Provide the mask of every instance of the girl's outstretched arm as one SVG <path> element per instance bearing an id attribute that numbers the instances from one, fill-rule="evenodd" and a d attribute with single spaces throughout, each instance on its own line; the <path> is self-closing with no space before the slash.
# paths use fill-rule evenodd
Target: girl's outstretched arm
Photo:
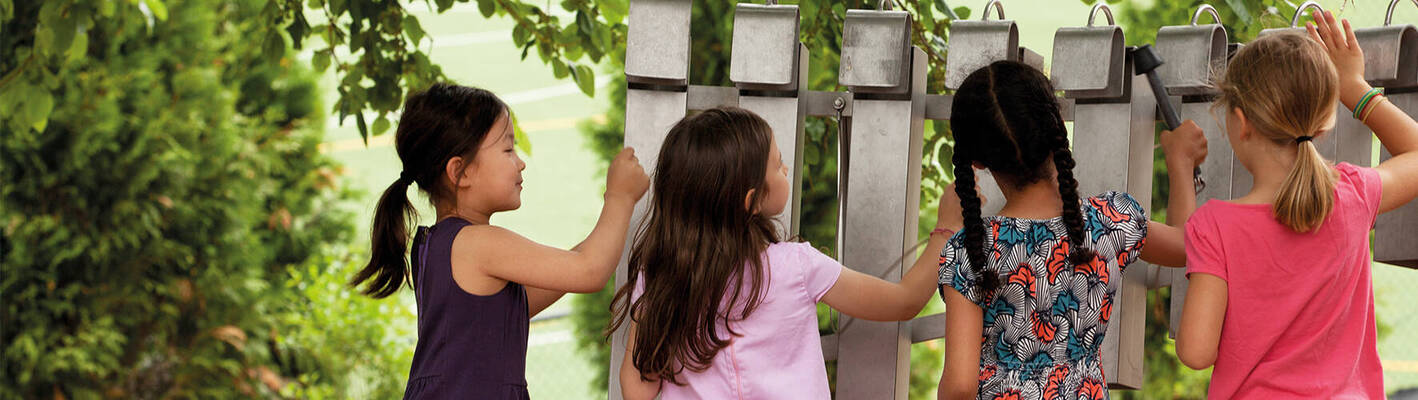
<path id="1" fill-rule="evenodd" d="M 561 291 L 531 287 L 526 287 L 528 298 L 529 318 L 537 315 L 565 295 L 566 291 Z M 574 252 L 579 252 L 586 243 L 583 241 L 570 250 Z M 605 211 L 603 207 L 603 216 Z"/>
<path id="2" fill-rule="evenodd" d="M 633 321 L 628 324 L 628 333 L 625 353 L 619 373 L 622 397 L 627 400 L 651 400 L 659 395 L 661 382 L 657 380 L 645 381 L 642 377 L 641 372 L 634 366 L 633 359 L 637 324 Z"/>
<path id="3" fill-rule="evenodd" d="M 478 271 L 493 277 L 551 291 L 587 293 L 602 289 L 618 263 L 626 241 L 630 218 L 635 204 L 645 192 L 649 184 L 648 179 L 631 149 L 627 148 L 614 158 L 608 173 L 605 203 L 596 226 L 584 242 L 572 250 L 563 250 L 539 244 L 504 228 L 488 225 L 466 227 L 455 239 L 454 248 L 471 250 L 452 253 L 464 265 L 471 265 Z M 534 292 L 538 294 L 537 301 L 543 309 L 551 296 L 546 292 Z"/>
<path id="4" fill-rule="evenodd" d="M 925 249 L 899 283 L 894 283 L 844 267 L 836 283 L 821 299 L 828 305 L 850 316 L 875 321 L 896 321 L 909 320 L 918 314 L 935 291 L 938 274 L 938 260 L 942 250 L 949 238 L 949 234 L 932 232 Z M 938 217 L 936 228 L 956 232 L 963 226 L 959 200 L 954 191 L 954 184 L 944 190 L 938 206 Z"/>
<path id="5" fill-rule="evenodd" d="M 1167 224 L 1149 222 L 1147 239 L 1139 257 L 1153 264 L 1172 267 L 1182 267 L 1187 263 L 1182 229 L 1196 207 L 1196 199 L 1193 187 L 1193 169 L 1205 159 L 1207 152 L 1207 141 L 1201 128 L 1192 120 L 1186 120 L 1176 130 L 1163 132 L 1160 136 L 1165 156 L 1170 190 L 1167 208 Z"/>
<path id="6" fill-rule="evenodd" d="M 948 287 L 943 290 L 946 307 L 946 326 L 944 364 L 938 388 L 938 400 L 954 399 L 976 399 L 979 384 L 980 360 L 983 310 L 954 289 Z"/>
<path id="7" fill-rule="evenodd" d="M 1391 102 L 1375 98 L 1369 108 L 1366 124 L 1393 157 L 1375 168 L 1381 180 L 1382 192 L 1378 213 L 1384 213 L 1397 208 L 1418 197 L 1418 123 Z M 1316 18 L 1315 24 L 1307 24 L 1307 29 L 1312 38 L 1323 43 L 1338 73 L 1340 82 L 1340 101 L 1351 110 L 1371 88 L 1363 78 L 1363 53 L 1347 20 L 1337 21 L 1330 12 L 1326 12 Z"/>

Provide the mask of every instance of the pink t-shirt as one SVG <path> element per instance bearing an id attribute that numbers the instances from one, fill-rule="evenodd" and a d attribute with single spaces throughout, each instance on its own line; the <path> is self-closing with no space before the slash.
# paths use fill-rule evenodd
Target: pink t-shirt
<path id="1" fill-rule="evenodd" d="M 1319 229 L 1310 233 L 1295 233 L 1274 219 L 1269 205 L 1241 204 L 1212 200 L 1200 207 L 1186 223 L 1187 272 L 1212 274 L 1228 282 L 1228 301 L 1208 397 L 1218 399 L 1241 398 L 1384 398 L 1382 370 L 1377 352 L 1369 238 L 1380 200 L 1381 183 L 1375 170 L 1339 163 L 1335 207 Z"/>
<path id="2" fill-rule="evenodd" d="M 761 303 L 748 318 L 734 323 L 733 327 L 738 336 L 715 356 L 710 366 L 702 372 L 685 371 L 681 378 L 685 385 L 679 386 L 665 381 L 661 389 L 660 399 L 831 399 L 818 329 L 816 304 L 836 282 L 843 266 L 806 243 L 783 243 L 771 244 L 764 253 L 769 279 Z M 643 287 L 643 281 L 638 283 L 632 297 L 637 300 Z M 720 335 L 728 336 L 725 327 L 719 326 Z"/>

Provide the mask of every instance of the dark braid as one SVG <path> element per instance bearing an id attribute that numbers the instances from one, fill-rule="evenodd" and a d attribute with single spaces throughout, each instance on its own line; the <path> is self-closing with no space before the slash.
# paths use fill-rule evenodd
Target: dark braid
<path id="1" fill-rule="evenodd" d="M 1092 262 L 1096 254 L 1085 246 L 1086 236 L 1076 181 L 1072 170 L 1075 166 L 1063 121 L 1049 80 L 1038 70 L 1019 62 L 999 61 L 971 73 L 956 92 L 952 107 L 952 128 L 956 142 L 953 160 L 956 176 L 956 191 L 961 200 L 964 223 L 964 247 L 969 261 L 981 274 L 980 287 L 987 295 L 1000 286 L 999 278 L 991 267 L 986 242 L 987 231 L 981 213 L 981 202 L 974 188 L 977 180 L 971 166 L 978 163 L 989 169 L 999 184 L 1022 187 L 1048 178 L 1047 161 L 1051 157 L 1056 171 L 1063 208 L 1061 218 L 1067 230 L 1070 263 L 1076 265 Z"/>
<path id="2" fill-rule="evenodd" d="M 1080 198 L 1077 192 L 1077 181 L 1074 177 L 1072 170 L 1075 166 L 1075 162 L 1071 154 L 1067 137 L 1059 134 L 1054 141 L 1055 145 L 1053 156 L 1062 204 L 1062 218 L 1067 231 L 1069 246 L 1069 260 L 1071 264 L 1076 265 L 1087 264 L 1097 255 L 1085 245 L 1086 241 L 1080 205 Z"/>
<path id="3" fill-rule="evenodd" d="M 983 293 L 992 293 L 999 285 L 998 276 L 989 268 L 989 259 L 984 248 L 984 244 L 986 232 L 981 211 L 982 202 L 975 190 L 976 183 L 971 160 L 964 152 L 956 151 L 953 157 L 956 183 L 955 190 L 961 201 L 962 212 L 964 227 L 964 247 L 971 266 L 981 274 L 979 283 Z"/>
<path id="4" fill-rule="evenodd" d="M 1069 244 L 1069 262 L 1074 265 L 1081 265 L 1090 262 L 1097 254 L 1086 246 L 1087 241 L 1080 204 L 1080 197 L 1077 191 L 1078 183 L 1072 171 L 1076 165 L 1070 149 L 1070 144 L 1057 101 L 1035 103 L 1041 109 L 1034 112 L 1050 117 L 1045 119 L 1050 131 L 1054 132 L 1053 137 L 1049 142 L 1054 147 L 1052 152 L 1062 204 L 1061 216 L 1067 232 Z"/>

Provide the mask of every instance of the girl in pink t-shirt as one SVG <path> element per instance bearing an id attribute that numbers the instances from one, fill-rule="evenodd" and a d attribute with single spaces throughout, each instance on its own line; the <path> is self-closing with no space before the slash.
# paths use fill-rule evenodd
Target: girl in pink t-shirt
<path id="1" fill-rule="evenodd" d="M 1217 86 L 1222 90 L 1218 105 L 1226 111 L 1228 138 L 1237 158 L 1254 177 L 1253 191 L 1232 201 L 1208 201 L 1193 214 L 1186 227 L 1186 248 L 1190 283 L 1177 340 L 1177 353 L 1182 362 L 1195 370 L 1214 366 L 1209 398 L 1383 398 L 1382 370 L 1377 353 L 1368 235 L 1377 215 L 1396 208 L 1418 196 L 1418 124 L 1363 81 L 1364 56 L 1346 20 L 1341 26 L 1327 11 L 1308 27 L 1309 37 L 1297 34 L 1268 35 L 1250 43 L 1235 55 Z M 1336 100 L 1353 109 L 1394 157 L 1371 169 L 1344 163 L 1334 166 L 1320 156 L 1313 141 L 1334 126 Z"/>
<path id="2" fill-rule="evenodd" d="M 629 259 L 628 284 L 617 291 L 612 306 L 615 315 L 611 330 L 627 322 L 629 335 L 619 380 L 626 399 L 679 398 L 732 399 L 830 399 L 830 395 L 816 316 L 816 303 L 820 300 L 846 314 L 862 319 L 884 321 L 912 319 L 924 306 L 935 287 L 935 259 L 961 215 L 954 196 L 942 196 L 939 222 L 923 254 L 897 284 L 848 269 L 805 243 L 783 242 L 772 224 L 772 217 L 782 212 L 792 193 L 787 168 L 767 123 L 749 110 L 722 107 L 684 118 L 669 131 L 656 161 L 648 222 L 636 240 Z"/>

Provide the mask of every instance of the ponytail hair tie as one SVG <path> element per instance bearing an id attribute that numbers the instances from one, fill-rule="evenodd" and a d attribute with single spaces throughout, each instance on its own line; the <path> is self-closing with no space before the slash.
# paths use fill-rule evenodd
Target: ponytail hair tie
<path id="1" fill-rule="evenodd" d="M 404 170 L 399 174 L 398 182 L 403 183 L 407 185 L 411 184 L 415 182 L 415 180 L 412 174 L 406 170 Z"/>
<path id="2" fill-rule="evenodd" d="M 1314 136 L 1299 136 L 1294 139 L 1295 143 L 1298 144 L 1305 142 L 1310 141 L 1314 139 Z"/>

